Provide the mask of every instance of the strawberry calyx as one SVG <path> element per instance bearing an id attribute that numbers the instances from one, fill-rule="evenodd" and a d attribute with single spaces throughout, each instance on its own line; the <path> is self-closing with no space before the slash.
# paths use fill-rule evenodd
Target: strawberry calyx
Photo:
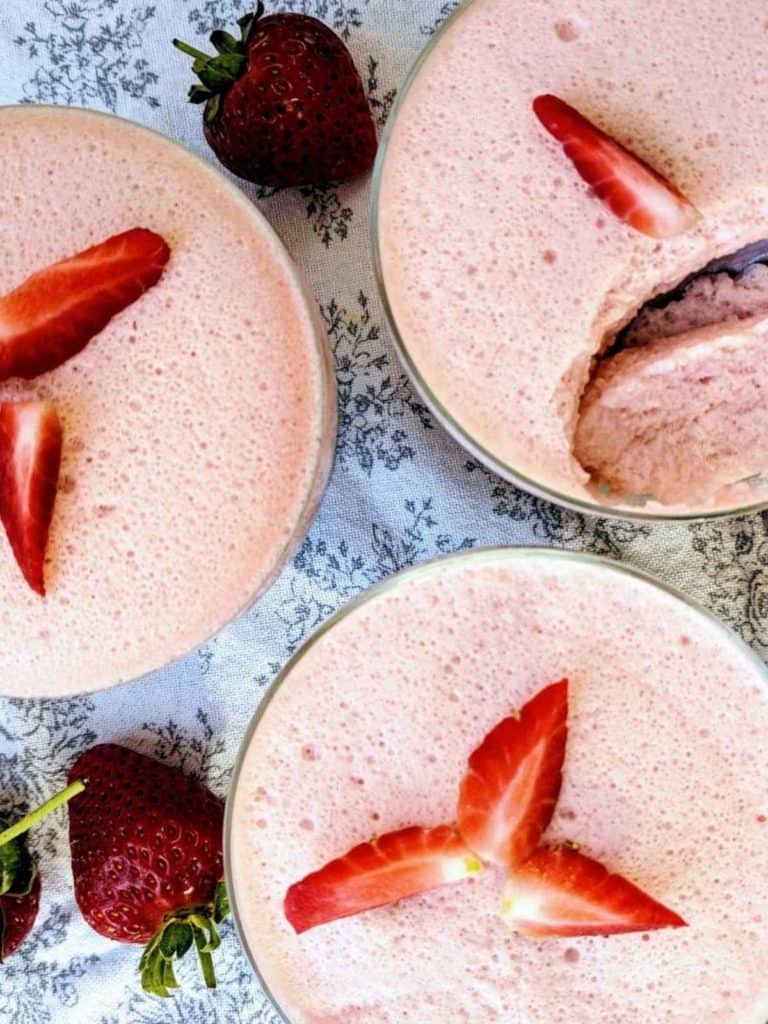
<path id="1" fill-rule="evenodd" d="M 169 997 L 172 990 L 180 987 L 174 972 L 174 961 L 182 959 L 192 947 L 196 949 L 204 981 L 209 989 L 217 988 L 212 954 L 222 944 L 217 927 L 229 916 L 229 901 L 225 881 L 220 881 L 216 887 L 212 901 L 207 904 L 187 907 L 168 916 L 161 927 L 144 949 L 139 966 L 142 987 L 145 991 L 161 997 Z"/>
<path id="2" fill-rule="evenodd" d="M 217 53 L 214 57 L 178 39 L 173 39 L 173 45 L 182 52 L 194 58 L 192 69 L 202 84 L 192 84 L 188 94 L 189 101 L 194 104 L 205 104 L 205 121 L 212 122 L 219 112 L 221 97 L 242 75 L 247 65 L 248 45 L 257 23 L 264 13 L 264 3 L 260 0 L 255 11 L 238 19 L 240 39 L 219 28 L 211 34 L 210 41 Z"/>

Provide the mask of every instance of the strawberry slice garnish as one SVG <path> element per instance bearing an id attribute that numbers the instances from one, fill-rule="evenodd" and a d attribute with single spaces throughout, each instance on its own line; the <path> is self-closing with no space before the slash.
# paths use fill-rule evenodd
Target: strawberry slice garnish
<path id="1" fill-rule="evenodd" d="M 453 827 L 444 825 L 433 828 L 409 827 L 356 846 L 344 856 L 333 861 L 289 888 L 284 903 L 285 916 L 298 934 L 317 926 L 387 904 L 479 873 L 483 867 L 466 846 Z"/>
<path id="2" fill-rule="evenodd" d="M 533 109 L 546 130 L 559 141 L 580 175 L 620 219 L 640 231 L 655 238 L 667 238 L 688 230 L 700 217 L 700 213 L 678 189 L 645 162 L 609 136 L 567 103 L 553 95 L 540 95 L 533 101 Z"/>
<path id="3" fill-rule="evenodd" d="M 45 596 L 44 573 L 44 559 L 58 482 L 63 432 L 56 411 L 50 403 L 42 401 L 8 402 L 0 405 L 0 515 L 17 562 L 31 588 L 41 595 Z"/>
<path id="4" fill-rule="evenodd" d="M 142 228 L 133 228 L 34 274 L 0 300 L 0 380 L 16 377 L 31 378 L 53 369 L 82 350 L 91 339 L 104 328 L 111 318 L 133 302 L 158 281 L 170 256 L 169 246 L 161 236 Z"/>
<path id="5" fill-rule="evenodd" d="M 621 933 L 647 931 L 670 927 L 683 927 L 687 924 L 678 914 L 659 903 L 621 875 L 611 873 L 599 862 L 587 857 L 570 845 L 557 848 L 539 848 L 526 863 L 512 869 L 506 886 L 502 913 L 505 920 L 516 933 L 530 937 L 607 935 Z"/>
<path id="6" fill-rule="evenodd" d="M 560 790 L 567 735 L 568 681 L 563 680 L 544 689 L 515 715 L 504 720 L 491 731 L 469 759 L 469 769 L 461 783 L 458 810 L 458 827 L 466 844 L 484 860 L 508 866 L 519 864 L 533 852 L 551 819 Z"/>

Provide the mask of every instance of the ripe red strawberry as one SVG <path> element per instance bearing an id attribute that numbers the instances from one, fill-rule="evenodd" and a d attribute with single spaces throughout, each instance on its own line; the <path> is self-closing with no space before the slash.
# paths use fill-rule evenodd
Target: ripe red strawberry
<path id="1" fill-rule="evenodd" d="M 483 865 L 470 853 L 453 827 L 444 825 L 433 828 L 409 827 L 356 846 L 341 858 L 334 860 L 289 888 L 284 903 L 285 916 L 298 934 L 320 925 L 394 902 L 421 892 L 464 879 L 481 871 Z"/>
<path id="2" fill-rule="evenodd" d="M 528 937 L 606 935 L 686 926 L 686 922 L 677 914 L 656 901 L 621 875 L 611 874 L 602 864 L 585 856 L 569 845 L 553 849 L 540 847 L 528 861 L 512 870 L 506 886 L 502 913 L 506 921 L 515 932 Z"/>
<path id="3" fill-rule="evenodd" d="M 118 313 L 133 302 L 158 281 L 170 256 L 170 250 L 162 237 L 146 229 L 136 228 L 117 235 L 74 256 L 52 265 L 34 274 L 0 300 L 0 381 L 13 377 L 31 378 L 53 369 L 79 352 Z"/>
<path id="4" fill-rule="evenodd" d="M 27 831 L 52 812 L 83 790 L 83 783 L 78 781 L 48 800 L 41 806 L 11 826 L 4 819 L 0 819 L 0 962 L 15 951 L 30 932 L 38 913 L 41 885 L 39 874 L 27 850 L 24 837 Z"/>
<path id="5" fill-rule="evenodd" d="M 61 454 L 62 432 L 57 412 L 50 403 L 38 401 L 4 403 L 0 407 L 0 515 L 17 562 L 30 587 L 41 596 L 45 596 L 44 559 L 57 488 Z"/>
<path id="6" fill-rule="evenodd" d="M 176 39 L 173 45 L 194 58 L 193 69 L 203 84 L 192 86 L 189 97 L 192 103 L 205 103 L 204 136 L 222 164 L 242 178 L 268 186 L 318 185 L 351 179 L 371 169 L 377 149 L 376 130 L 360 76 L 345 44 L 327 25 L 308 15 L 282 12 L 263 18 L 264 5 L 260 2 L 255 13 L 239 20 L 241 39 L 219 30 L 210 36 L 218 55 L 212 57 Z"/>
<path id="7" fill-rule="evenodd" d="M 172 962 L 196 946 L 207 987 L 216 987 L 211 953 L 221 944 L 216 927 L 228 914 L 222 854 L 223 802 L 200 783 L 167 765 L 116 744 L 97 745 L 80 756 L 70 770 L 69 780 L 84 779 L 86 790 L 70 802 L 70 844 L 76 901 L 86 921 L 100 934 L 120 942 L 147 944 L 139 965 L 144 989 L 164 997 L 177 985 Z"/>
<path id="8" fill-rule="evenodd" d="M 38 913 L 41 885 L 39 876 L 21 837 L 0 846 L 0 963 L 15 951 L 32 929 Z M 0 818 L 0 832 L 4 831 L 9 823 Z"/>
<path id="9" fill-rule="evenodd" d="M 554 95 L 541 95 L 534 100 L 533 109 L 543 126 L 559 141 L 580 175 L 592 188 L 596 195 L 608 205 L 616 216 L 638 230 L 656 238 L 667 238 L 687 230 L 700 218 L 699 212 L 679 190 L 646 163 L 598 128 L 571 106 Z"/>
<path id="10" fill-rule="evenodd" d="M 469 759 L 469 769 L 461 783 L 458 808 L 458 826 L 463 839 L 471 849 L 486 861 L 511 866 L 521 863 L 533 852 L 552 817 L 560 791 L 567 736 L 568 680 L 563 680 L 542 690 L 514 716 L 505 719 L 490 732 Z"/>

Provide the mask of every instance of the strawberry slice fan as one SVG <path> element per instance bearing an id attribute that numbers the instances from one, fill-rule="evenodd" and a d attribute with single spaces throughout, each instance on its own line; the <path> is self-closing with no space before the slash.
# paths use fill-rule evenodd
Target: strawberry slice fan
<path id="1" fill-rule="evenodd" d="M 13 377 L 32 378 L 51 371 L 80 352 L 113 318 L 160 280 L 171 253 L 164 239 L 148 229 L 134 228 L 112 237 L 76 255 L 38 271 L 0 299 L 0 382 Z M 0 404 L 0 516 L 19 568 L 33 591 L 45 597 L 44 562 L 57 490 L 62 446 L 62 429 L 56 409 L 48 401 L 25 401 Z"/>
<path id="2" fill-rule="evenodd" d="M 285 895 L 284 914 L 297 933 L 477 875 L 485 862 L 507 871 L 501 917 L 518 935 L 532 937 L 568 937 L 618 934 L 686 926 L 683 919 L 627 879 L 581 853 L 577 845 L 541 846 L 542 836 L 550 824 L 560 792 L 566 750 L 569 683 L 564 679 L 543 689 L 517 713 L 501 721 L 470 756 L 466 773 L 460 784 L 456 825 L 405 828 L 363 843 L 291 886 Z"/>

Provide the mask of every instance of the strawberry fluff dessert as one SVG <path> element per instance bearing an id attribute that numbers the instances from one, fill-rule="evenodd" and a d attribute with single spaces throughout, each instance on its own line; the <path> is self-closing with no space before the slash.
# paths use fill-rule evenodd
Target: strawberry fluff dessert
<path id="1" fill-rule="evenodd" d="M 315 303 L 279 241 L 245 196 L 193 155 L 155 133 L 112 117 L 71 109 L 22 106 L 0 110 L 0 221 L 8 244 L 0 257 L 0 521 L 0 663 L 3 694 L 22 697 L 63 696 L 113 685 L 169 664 L 223 627 L 270 583 L 308 524 L 321 495 L 332 460 L 335 406 L 329 353 Z"/>
<path id="2" fill-rule="evenodd" d="M 288 1024 L 385 1024 L 405 1020 L 428 1024 L 624 1024 L 628 1020 L 674 1024 L 764 1024 L 768 1016 L 768 944 L 765 940 L 768 795 L 756 745 L 768 722 L 765 666 L 721 624 L 648 580 L 603 561 L 554 552 L 509 549 L 465 554 L 410 571 L 376 588 L 307 644 L 283 672 L 245 742 L 229 802 L 225 854 L 228 886 L 238 927 L 257 970 Z"/>
<path id="3" fill-rule="evenodd" d="M 525 1 L 474 0 L 456 15 L 421 63 L 400 102 L 381 165 L 377 212 L 378 259 L 386 298 L 404 359 L 420 387 L 450 430 L 495 470 L 536 492 L 595 511 L 681 516 L 758 506 L 768 498 L 768 424 L 763 424 L 763 372 L 757 361 L 761 319 L 768 311 L 768 163 L 759 133 L 768 97 L 758 73 L 766 13 L 759 0 L 748 0 L 725 22 L 715 0 L 694 5 L 649 5 L 626 0 L 619 15 L 607 0 L 564 8 Z"/>

